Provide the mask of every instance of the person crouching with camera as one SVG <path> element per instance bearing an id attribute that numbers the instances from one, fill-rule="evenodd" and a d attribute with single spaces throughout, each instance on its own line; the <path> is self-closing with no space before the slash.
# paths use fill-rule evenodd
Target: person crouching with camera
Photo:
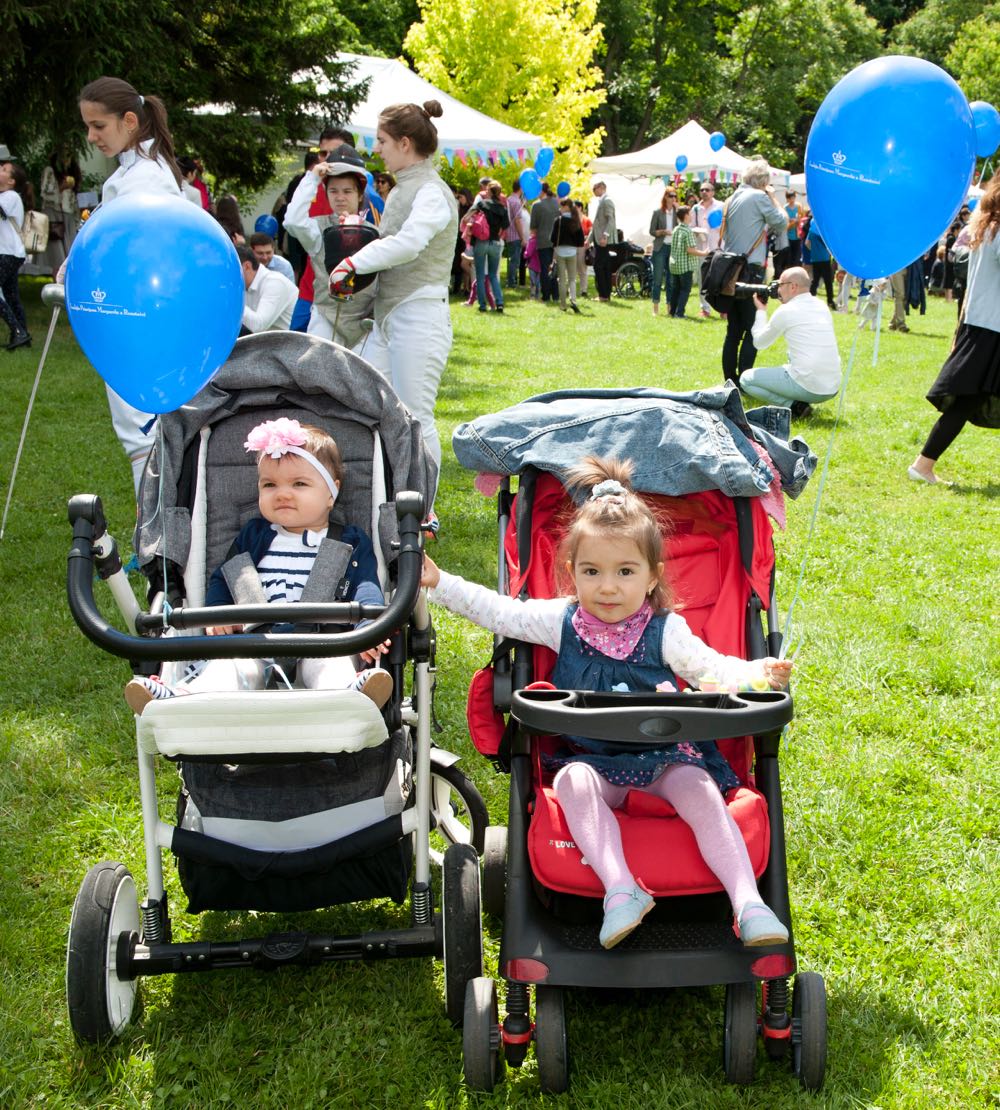
<path id="1" fill-rule="evenodd" d="M 763 350 L 783 336 L 787 345 L 787 362 L 778 366 L 754 366 L 740 374 L 739 387 L 746 394 L 773 404 L 791 408 L 793 415 L 802 416 L 811 413 L 810 403 L 818 403 L 836 397 L 841 385 L 841 366 L 831 312 L 823 303 L 810 293 L 810 279 L 804 268 L 793 267 L 783 271 L 780 279 L 767 288 L 782 302 L 769 320 L 766 306 L 767 294 L 763 300 L 757 291 L 753 296 L 756 314 L 751 333 L 756 350 Z"/>

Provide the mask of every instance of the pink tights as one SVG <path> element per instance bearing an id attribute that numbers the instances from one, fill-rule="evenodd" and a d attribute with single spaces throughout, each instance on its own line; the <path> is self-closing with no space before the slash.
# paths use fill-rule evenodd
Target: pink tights
<path id="1" fill-rule="evenodd" d="M 725 888 L 738 919 L 747 902 L 757 902 L 760 898 L 743 837 L 726 807 L 718 787 L 706 771 L 696 766 L 677 764 L 669 767 L 657 780 L 644 787 L 624 787 L 611 784 L 589 765 L 578 762 L 568 764 L 559 771 L 554 782 L 557 797 L 576 844 L 607 890 L 622 886 L 631 888 L 635 880 L 625 860 L 618 823 L 612 812 L 623 804 L 629 789 L 637 789 L 665 799 L 692 830 L 703 859 Z M 612 899 L 606 908 L 613 909 L 616 899 Z"/>

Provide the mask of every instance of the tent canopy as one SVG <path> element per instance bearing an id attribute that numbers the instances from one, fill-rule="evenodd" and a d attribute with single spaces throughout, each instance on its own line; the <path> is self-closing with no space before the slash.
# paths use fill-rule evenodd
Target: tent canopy
<path id="1" fill-rule="evenodd" d="M 675 132 L 651 146 L 635 152 L 597 158 L 588 165 L 592 173 L 611 173 L 632 177 L 673 176 L 676 172 L 676 160 L 681 154 L 689 160 L 681 176 L 693 179 L 710 177 L 722 181 L 737 181 L 750 160 L 724 145 L 718 152 L 711 149 L 710 133 L 694 120 L 690 120 Z M 772 168 L 771 184 L 786 186 L 789 176 L 787 171 Z"/>
<path id="2" fill-rule="evenodd" d="M 422 104 L 431 99 L 439 101 L 443 110 L 443 116 L 433 121 L 439 135 L 439 151 L 450 161 L 454 158 L 476 160 L 483 164 L 504 161 L 531 162 L 545 143 L 540 137 L 502 123 L 470 107 L 434 86 L 396 60 L 339 52 L 337 61 L 355 63 L 350 79 L 353 84 L 369 79 L 367 94 L 345 125 L 358 136 L 359 145 L 370 151 L 375 141 L 379 112 L 390 105 L 400 103 Z"/>

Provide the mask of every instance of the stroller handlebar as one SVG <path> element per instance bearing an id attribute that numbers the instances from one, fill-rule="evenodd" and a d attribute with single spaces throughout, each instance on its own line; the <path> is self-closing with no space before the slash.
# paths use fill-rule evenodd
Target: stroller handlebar
<path id="1" fill-rule="evenodd" d="M 793 718 L 792 696 L 784 691 L 721 693 L 686 692 L 682 694 L 639 693 L 602 693 L 562 690 L 521 690 L 513 693 L 511 714 L 532 733 L 581 736 L 597 740 L 656 746 L 679 742 L 713 740 L 778 731 Z"/>
<path id="2" fill-rule="evenodd" d="M 415 492 L 402 492 L 394 498 L 399 526 L 398 585 L 388 606 L 365 606 L 348 602 L 285 605 L 225 606 L 194 609 L 177 608 L 160 617 L 139 613 L 134 621 L 139 630 L 260 622 L 275 623 L 344 623 L 370 618 L 366 627 L 331 633 L 241 633 L 222 636 L 130 636 L 112 627 L 99 612 L 93 595 L 96 546 L 105 534 L 103 509 L 99 497 L 80 494 L 69 501 L 69 518 L 75 530 L 67 568 L 67 595 L 73 618 L 87 637 L 107 652 L 132 660 L 179 661 L 191 659 L 324 656 L 350 654 L 369 649 L 386 640 L 409 620 L 418 600 L 423 555 L 419 528 L 423 515 L 423 496 Z"/>

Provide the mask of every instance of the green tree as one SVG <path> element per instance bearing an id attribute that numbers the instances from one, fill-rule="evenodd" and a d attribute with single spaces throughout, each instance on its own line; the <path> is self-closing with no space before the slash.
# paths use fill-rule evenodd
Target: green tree
<path id="1" fill-rule="evenodd" d="M 599 110 L 599 118 L 606 134 L 605 153 L 639 149 L 692 117 L 704 120 L 707 101 L 715 102 L 719 36 L 731 27 L 738 7 L 735 0 L 729 0 L 713 5 L 681 6 L 670 0 L 599 0 L 598 17 L 604 27 L 604 45 L 600 57 L 608 98 Z"/>
<path id="2" fill-rule="evenodd" d="M 891 47 L 894 52 L 918 56 L 944 67 L 949 53 L 964 28 L 989 9 L 995 10 L 996 6 L 987 0 L 928 0 L 926 5 L 894 29 L 890 42 Z"/>
<path id="3" fill-rule="evenodd" d="M 67 143 L 78 150 L 85 145 L 77 105 L 78 89 L 102 73 L 125 77 L 143 94 L 158 94 L 166 103 L 177 150 L 199 154 L 221 181 L 248 188 L 263 186 L 272 176 L 275 156 L 287 142 L 308 138 L 317 121 L 346 119 L 359 91 L 350 87 L 349 70 L 330 60 L 342 42 L 357 33 L 326 0 L 191 0 L 180 7 L 167 0 L 145 0 L 141 5 L 119 0 L 90 0 L 84 4 L 8 0 L 0 9 L 0 116 L 8 145 L 44 159 L 52 147 Z M 223 105 L 221 114 L 204 114 L 196 110 L 206 104 Z"/>
<path id="4" fill-rule="evenodd" d="M 713 117 L 735 148 L 764 155 L 775 164 L 794 166 L 801 161 L 810 123 L 822 100 L 837 81 L 858 64 L 882 53 L 880 29 L 860 5 L 852 0 L 771 0 L 741 11 L 723 46 L 726 55 L 720 60 Z"/>
<path id="5" fill-rule="evenodd" d="M 595 22 L 597 0 L 421 0 L 421 21 L 411 27 L 403 46 L 423 77 L 471 106 L 503 122 L 541 136 L 558 151 L 551 179 L 573 179 L 600 149 L 601 129 L 586 132 L 584 122 L 604 100 L 600 71 L 592 61 L 601 38 L 601 26 Z"/>
<path id="6" fill-rule="evenodd" d="M 964 26 L 947 55 L 946 63 L 970 101 L 984 100 L 994 105 L 1000 105 L 1000 3 L 993 2 L 979 16 Z"/>
<path id="7" fill-rule="evenodd" d="M 401 53 L 403 41 L 410 26 L 420 18 L 417 0 L 379 0 L 378 4 L 367 0 L 341 0 L 336 6 L 340 16 L 350 23 L 355 32 L 343 43 L 344 48 L 359 53 L 390 57 L 396 57 Z"/>

